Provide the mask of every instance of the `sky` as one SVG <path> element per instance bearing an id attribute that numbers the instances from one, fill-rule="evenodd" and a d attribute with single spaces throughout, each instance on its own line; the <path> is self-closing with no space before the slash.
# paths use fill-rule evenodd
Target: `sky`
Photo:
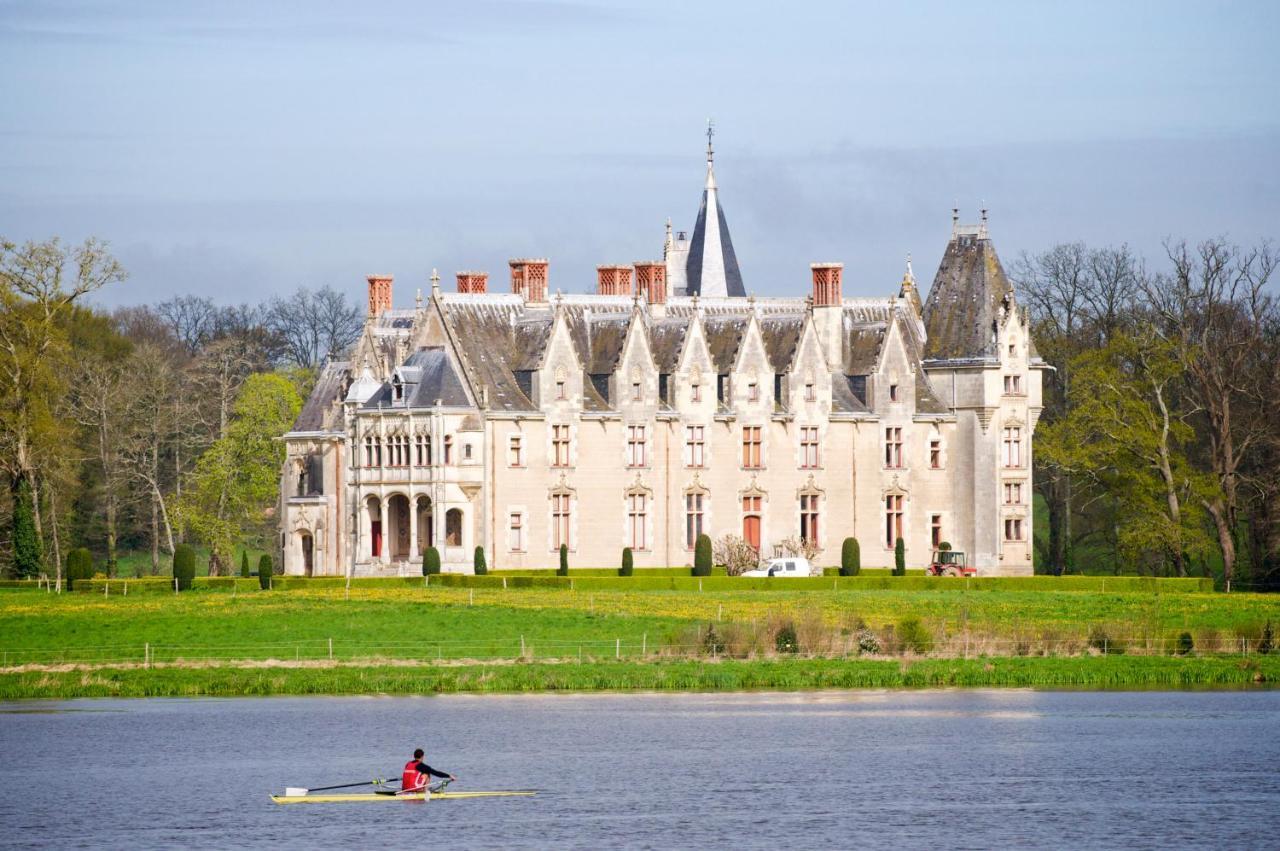
<path id="1" fill-rule="evenodd" d="M 1246 245 L 1280 234 L 1280 2 L 789 2 L 376 2 L 114 2 L 0 0 L 0 237 L 12 240 L 103 237 L 130 272 L 129 280 L 97 294 L 101 306 L 157 302 L 188 293 L 231 304 L 328 284 L 363 302 L 368 274 L 394 274 L 396 306 L 408 306 L 436 267 L 448 289 L 458 269 L 488 270 L 491 290 L 507 289 L 509 257 L 548 256 L 552 291 L 591 292 L 597 265 L 661 258 L 665 220 L 692 232 L 704 178 L 706 121 L 713 117 L 720 196 L 748 291 L 763 296 L 807 293 L 810 261 L 843 261 L 846 296 L 892 296 L 909 253 L 923 285 L 931 281 L 949 235 L 953 205 L 967 224 L 988 207 L 990 233 L 1005 264 L 1059 242 L 1128 243 L 1158 269 L 1164 239 L 1226 237 Z"/>

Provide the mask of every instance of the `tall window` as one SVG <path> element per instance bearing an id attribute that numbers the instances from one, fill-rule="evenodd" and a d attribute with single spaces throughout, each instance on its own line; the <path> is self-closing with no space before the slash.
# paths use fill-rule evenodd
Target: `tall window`
<path id="1" fill-rule="evenodd" d="M 374 440 L 372 436 L 367 436 L 365 439 L 365 467 L 372 467 L 374 460 Z"/>
<path id="2" fill-rule="evenodd" d="M 1022 450 L 1021 427 L 1005 427 L 1003 433 L 1004 467 L 1022 467 Z"/>
<path id="3" fill-rule="evenodd" d="M 509 442 L 508 461 L 510 467 L 520 467 L 524 466 L 523 440 L 523 435 L 509 435 Z"/>
<path id="4" fill-rule="evenodd" d="M 885 432 L 885 468 L 903 468 L 903 452 L 902 427 L 886 427 Z"/>
<path id="5" fill-rule="evenodd" d="M 632 401 L 642 401 L 642 391 L 640 382 L 632 382 Z"/>
<path id="6" fill-rule="evenodd" d="M 642 425 L 627 426 L 627 467 L 645 467 L 647 451 L 646 426 Z"/>
<path id="7" fill-rule="evenodd" d="M 444 439 L 443 464 L 448 465 L 453 463 L 453 435 L 446 435 Z"/>
<path id="8" fill-rule="evenodd" d="M 817 545 L 819 531 L 819 494 L 800 494 L 800 536 L 802 540 Z"/>
<path id="9" fill-rule="evenodd" d="M 647 549 L 647 494 L 641 492 L 627 493 L 628 541 L 627 546 L 637 550 Z"/>
<path id="10" fill-rule="evenodd" d="M 1005 504 L 1014 505 L 1019 505 L 1023 504 L 1023 487 L 1021 482 L 1006 482 L 1004 485 L 1004 500 Z"/>
<path id="11" fill-rule="evenodd" d="M 686 426 L 686 454 L 688 466 L 696 468 L 705 467 L 705 426 Z"/>
<path id="12" fill-rule="evenodd" d="M 819 446 L 818 427 L 814 426 L 801 427 L 801 467 L 805 469 L 815 469 L 819 467 Z"/>
<path id="13" fill-rule="evenodd" d="M 1006 518 L 1004 522 L 1004 539 L 1007 541 L 1023 541 L 1023 522 L 1022 518 Z"/>
<path id="14" fill-rule="evenodd" d="M 904 496 L 900 494 L 890 494 L 885 497 L 886 515 L 886 547 L 893 548 L 897 539 L 903 537 L 903 514 Z"/>
<path id="15" fill-rule="evenodd" d="M 556 380 L 556 400 L 566 400 L 566 382 L 563 380 Z"/>
<path id="16" fill-rule="evenodd" d="M 812 381 L 805 383 L 805 396 L 804 394 L 805 401 L 811 402 L 816 401 L 816 394 L 815 385 Z"/>
<path id="17" fill-rule="evenodd" d="M 931 547 L 937 549 L 942 541 L 942 517 L 938 514 L 931 515 L 930 532 Z"/>
<path id="18" fill-rule="evenodd" d="M 700 383 L 693 383 L 691 386 L 691 402 L 700 402 L 702 397 Z"/>
<path id="19" fill-rule="evenodd" d="M 525 549 L 525 539 L 524 518 L 522 512 L 515 511 L 510 513 L 509 518 L 509 550 L 513 552 L 523 552 Z"/>
<path id="20" fill-rule="evenodd" d="M 373 443 L 374 455 L 374 466 L 383 467 L 383 441 L 379 438 L 375 438 Z"/>
<path id="21" fill-rule="evenodd" d="M 1004 391 L 1005 395 L 1022 395 L 1021 375 L 1006 375 L 1004 378 Z"/>
<path id="22" fill-rule="evenodd" d="M 929 442 L 929 465 L 931 469 L 941 469 L 941 439 L 937 437 L 932 437 Z"/>
<path id="23" fill-rule="evenodd" d="M 704 493 L 695 492 L 686 494 L 686 548 L 691 549 L 695 547 L 698 536 L 703 533 L 704 511 Z"/>
<path id="24" fill-rule="evenodd" d="M 891 384 L 889 387 L 889 395 L 890 401 L 894 402 L 898 401 L 898 384 Z"/>
<path id="25" fill-rule="evenodd" d="M 415 436 L 415 465 L 420 467 L 430 465 L 431 461 L 431 441 L 429 436 L 420 433 Z"/>
<path id="26" fill-rule="evenodd" d="M 400 467 L 408 465 L 408 440 L 406 435 L 396 435 L 392 437 L 392 466 Z"/>
<path id="27" fill-rule="evenodd" d="M 759 399 L 759 390 L 757 382 L 750 382 L 748 385 L 748 401 L 753 402 L 757 402 Z"/>
<path id="28" fill-rule="evenodd" d="M 570 451 L 570 428 L 568 424 L 552 425 L 552 467 L 569 467 Z"/>
<path id="29" fill-rule="evenodd" d="M 742 498 L 743 510 L 743 537 L 746 542 L 758 551 L 761 545 L 762 507 L 763 497 L 758 495 L 747 495 Z"/>
<path id="30" fill-rule="evenodd" d="M 552 509 L 552 540 L 553 548 L 558 549 L 562 545 L 570 546 L 570 524 L 571 520 L 570 507 L 570 493 L 553 493 L 551 497 Z"/>
<path id="31" fill-rule="evenodd" d="M 744 426 L 742 432 L 743 438 L 742 467 L 752 469 L 757 469 L 761 467 L 761 456 L 762 428 L 758 426 Z"/>

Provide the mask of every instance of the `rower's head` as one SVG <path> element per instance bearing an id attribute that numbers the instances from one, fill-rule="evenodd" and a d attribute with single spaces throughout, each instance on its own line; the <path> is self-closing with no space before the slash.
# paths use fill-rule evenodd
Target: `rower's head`
<path id="1" fill-rule="evenodd" d="M 424 755 L 424 750 L 420 748 L 415 750 L 413 755 L 414 759 L 421 760 Z"/>

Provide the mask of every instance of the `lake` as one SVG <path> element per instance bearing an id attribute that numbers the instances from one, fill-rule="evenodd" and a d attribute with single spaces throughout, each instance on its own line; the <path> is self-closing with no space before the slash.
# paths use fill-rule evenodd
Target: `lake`
<path id="1" fill-rule="evenodd" d="M 879 847 L 1275 847 L 1280 841 L 1280 692 L 1048 692 L 1017 690 L 957 690 L 720 694 L 629 694 L 327 698 L 92 700 L 0 704 L 0 844 L 9 847 L 402 847 L 497 848 L 716 847 L 789 849 Z M 398 775 L 415 746 L 425 747 L 429 764 L 460 776 L 459 789 L 538 788 L 539 797 L 278 807 L 267 799 L 288 785 L 312 787 Z"/>

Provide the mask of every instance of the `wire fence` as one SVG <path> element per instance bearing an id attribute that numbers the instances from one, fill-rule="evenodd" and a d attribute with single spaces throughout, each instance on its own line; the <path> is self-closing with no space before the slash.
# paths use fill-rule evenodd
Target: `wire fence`
<path id="1" fill-rule="evenodd" d="M 451 664 L 460 662 L 637 660 L 669 658 L 698 659 L 766 658 L 883 659 L 908 657 L 971 658 L 1033 656 L 1065 657 L 1127 655 L 1200 656 L 1258 656 L 1275 652 L 1268 639 L 1220 636 L 1200 639 L 1131 637 L 1028 639 L 956 634 L 937 639 L 898 640 L 876 638 L 869 644 L 865 633 L 800 641 L 787 636 L 738 635 L 710 630 L 693 642 L 654 641 L 646 634 L 608 639 L 563 640 L 519 637 L 490 640 L 449 640 L 430 642 L 406 642 L 328 638 L 253 644 L 181 645 L 151 643 L 53 649 L 13 647 L 0 649 L 0 668 L 71 665 L 128 666 L 343 664 Z"/>

